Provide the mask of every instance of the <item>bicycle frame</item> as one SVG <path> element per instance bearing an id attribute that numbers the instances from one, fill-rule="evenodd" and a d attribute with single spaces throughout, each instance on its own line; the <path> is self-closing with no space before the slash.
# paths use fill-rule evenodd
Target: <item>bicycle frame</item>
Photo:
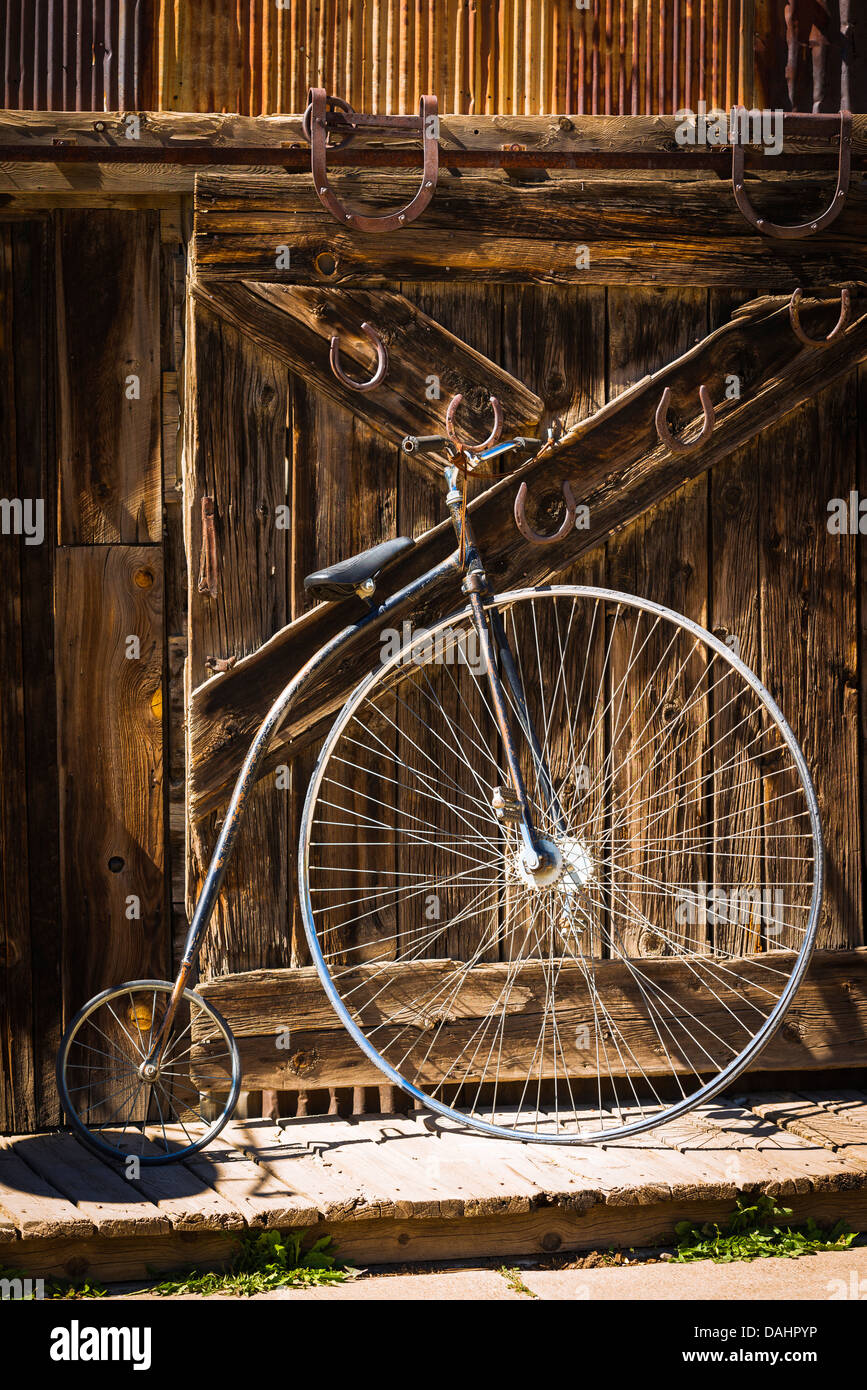
<path id="1" fill-rule="evenodd" d="M 451 463 L 443 469 L 448 488 L 446 502 L 459 543 L 457 550 L 434 568 L 377 605 L 370 600 L 367 614 L 340 631 L 297 672 L 274 702 L 258 730 L 239 773 L 188 932 L 183 955 L 169 1004 L 140 1072 L 146 1078 L 155 1072 L 181 999 L 198 956 L 228 866 L 246 806 L 264 760 L 291 706 L 342 648 L 375 623 L 421 599 L 447 575 L 463 576 L 462 589 L 467 596 L 474 626 L 477 631 L 496 720 L 503 744 L 512 789 L 519 811 L 524 865 L 529 873 L 539 872 L 550 860 L 540 841 L 519 764 L 517 740 L 509 717 L 506 693 L 497 658 L 534 760 L 540 782 L 556 823 L 566 826 L 562 810 L 545 764 L 540 743 L 525 706 L 520 680 L 500 614 L 489 614 L 485 604 L 494 599 L 458 485 L 458 469 Z"/>

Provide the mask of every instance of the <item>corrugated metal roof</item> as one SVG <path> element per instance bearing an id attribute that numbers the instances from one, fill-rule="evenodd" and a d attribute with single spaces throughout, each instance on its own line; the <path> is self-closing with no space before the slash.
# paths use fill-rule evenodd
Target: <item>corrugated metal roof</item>
<path id="1" fill-rule="evenodd" d="M 304 110 L 310 85 L 321 85 L 365 111 L 414 112 L 422 92 L 436 93 L 442 110 L 469 114 L 602 113 L 652 113 L 703 99 L 724 106 L 738 97 L 742 0 L 590 0 L 586 9 L 575 0 L 320 0 L 244 0 L 231 4 L 191 4 L 186 0 L 161 0 L 157 76 L 159 103 L 165 109 L 235 111 L 251 114 Z"/>
<path id="2" fill-rule="evenodd" d="M 151 69 L 152 33 L 148 23 L 152 7 L 150 0 L 0 0 L 0 37 L 4 58 L 4 107 L 12 109 L 49 110 L 110 110 L 143 108 L 151 103 L 141 83 Z"/>
<path id="3" fill-rule="evenodd" d="M 759 58 L 757 101 L 787 105 L 786 64 L 794 53 L 798 107 L 810 109 L 814 71 L 824 68 L 821 109 L 836 109 L 840 99 L 840 57 L 845 50 L 855 65 L 854 109 L 860 109 L 865 85 L 864 61 L 840 30 L 841 0 L 712 0 L 0 0 L 0 38 L 4 53 L 5 106 L 29 109 L 155 109 L 263 114 L 303 111 L 310 85 L 321 85 L 365 111 L 413 112 L 422 93 L 436 93 L 442 111 L 469 114 L 649 114 L 706 104 L 723 108 L 743 99 L 751 104 L 754 58 Z"/>

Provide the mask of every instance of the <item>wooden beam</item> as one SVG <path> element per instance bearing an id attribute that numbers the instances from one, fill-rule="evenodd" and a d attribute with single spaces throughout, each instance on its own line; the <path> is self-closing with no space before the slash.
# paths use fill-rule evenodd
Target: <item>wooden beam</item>
<path id="1" fill-rule="evenodd" d="M 488 571 L 498 590 L 548 581 L 619 528 L 724 457 L 867 357 L 867 296 L 854 295 L 851 329 L 826 348 L 802 348 L 791 329 L 785 300 L 755 300 L 673 363 L 639 382 L 579 424 L 527 466 L 482 493 L 471 505 L 473 521 Z M 275 697 L 299 668 L 331 637 L 364 612 L 360 601 L 350 600 L 318 607 L 272 637 L 259 651 L 193 692 L 190 711 L 190 813 L 194 820 L 226 799 L 255 731 Z M 290 756 L 311 740 L 344 701 L 359 671 L 375 662 L 381 636 L 375 624 L 341 654 L 338 670 L 331 664 L 288 716 L 277 743 Z M 512 514 L 517 482 L 525 480 L 549 517 L 557 513 L 562 482 L 571 482 L 577 498 L 589 507 L 589 526 L 550 546 L 535 547 L 516 533 Z M 683 427 L 695 432 L 699 387 L 706 383 L 717 408 L 712 438 L 690 454 L 672 454 L 658 442 L 653 421 L 663 388 L 670 386 Z M 389 574 L 390 593 L 437 564 L 454 551 L 454 534 L 448 521 L 426 533 Z M 460 605 L 460 596 L 453 580 L 442 580 L 414 616 L 417 624 L 427 626 Z M 803 322 L 812 337 L 828 331 L 836 310 L 807 300 Z M 741 400 L 726 400 L 726 386 L 733 375 L 741 381 Z M 392 612 L 387 621 L 393 625 L 402 615 Z"/>
<path id="2" fill-rule="evenodd" d="M 3 111 L 0 117 L 0 158 L 46 159 L 52 163 L 75 162 L 83 155 L 133 162 L 152 155 L 159 159 L 182 159 L 201 165 L 240 162 L 253 165 L 269 162 L 269 156 L 289 161 L 299 153 L 309 165 L 310 149 L 303 132 L 301 113 L 264 116 L 171 111 L 113 112 Z M 675 115 L 460 115 L 440 114 L 439 143 L 442 156 L 496 151 L 500 154 L 528 154 L 556 160 L 557 156 L 654 157 L 681 153 L 674 136 L 680 122 Z M 824 155 L 831 155 L 840 123 L 834 114 L 818 118 L 802 113 L 786 113 L 784 120 L 785 150 L 799 154 L 815 148 L 818 131 Z M 409 152 L 419 149 L 418 135 L 411 131 L 386 132 L 359 128 L 341 162 L 351 163 L 359 152 L 395 148 Z M 867 157 L 867 115 L 853 116 L 853 158 Z M 329 161 L 339 156 L 336 150 L 329 152 Z"/>
<path id="3" fill-rule="evenodd" d="M 452 395 L 462 393 L 468 405 L 480 407 L 480 426 L 486 434 L 490 424 L 489 395 L 497 396 L 503 409 L 505 436 L 532 433 L 541 418 L 545 403 L 522 383 L 419 310 L 400 294 L 244 283 L 193 287 L 197 298 L 326 395 L 398 444 L 405 435 L 445 434 L 445 414 Z M 338 334 L 343 368 L 353 379 L 368 380 L 376 363 L 372 345 L 359 328 L 363 321 L 370 321 L 382 337 L 388 352 L 388 373 L 380 388 L 365 394 L 346 388 L 332 372 L 329 360 L 330 337 Z"/>
<path id="4" fill-rule="evenodd" d="M 240 1046 L 245 1085 L 274 1087 L 376 1085 L 381 1075 L 340 1024 L 313 967 L 234 974 L 200 983 L 199 990 L 225 1017 Z M 385 1050 L 398 1033 L 407 1058 L 405 1074 L 416 1080 L 412 1051 L 417 1047 L 418 1081 L 436 1082 L 464 1047 L 471 1057 L 470 1039 L 502 994 L 511 968 L 508 961 L 477 965 L 448 1012 L 448 1026 L 432 1040 L 429 1021 L 417 1020 L 413 1001 L 437 995 L 438 981 L 456 969 L 451 959 L 388 967 L 378 964 L 360 966 L 343 979 L 344 991 L 362 1000 L 370 987 L 372 1002 L 360 1026 L 375 1027 L 379 1046 Z M 867 948 L 817 953 L 787 1017 L 787 1026 L 777 1033 L 757 1062 L 758 1069 L 802 1071 L 867 1064 Z M 643 997 L 628 966 L 618 961 L 597 963 L 596 980 L 609 989 L 610 1027 L 626 1040 L 625 1050 L 648 1077 L 671 1074 L 669 1056 L 660 1054 L 647 1027 Z M 528 962 L 508 995 L 498 1071 L 501 1082 L 526 1078 L 526 1058 L 535 1046 L 545 1005 L 545 962 Z M 749 1024 L 767 1008 L 767 954 L 730 962 L 739 977 L 738 987 L 708 1000 L 700 1040 L 713 1052 L 713 1036 L 725 1037 L 733 1013 Z M 676 1007 L 679 999 L 690 1013 L 696 1013 L 695 974 L 681 962 L 653 956 L 641 960 L 642 970 Z M 592 1031 L 593 1005 L 581 967 L 566 963 L 558 975 L 558 1001 L 578 1023 L 587 1020 Z M 595 1055 L 574 1045 L 575 1030 L 563 1031 L 563 1064 L 573 1079 L 595 1075 Z M 672 1056 L 680 1072 L 707 1067 L 707 1054 L 696 1050 L 696 1056 Z M 206 1044 L 193 1053 L 212 1068 Z M 790 969 L 794 955 L 780 952 L 781 968 Z M 721 1043 L 720 1064 L 729 1058 Z"/>
<path id="5" fill-rule="evenodd" d="M 347 229 L 323 210 L 308 174 L 266 174 L 255 178 L 205 172 L 197 178 L 194 247 L 196 274 L 203 279 L 272 281 L 287 284 L 323 284 L 327 264 L 329 285 L 375 285 L 394 280 L 421 280 L 603 284 L 741 285 L 764 292 L 864 278 L 867 231 L 867 187 L 853 183 L 844 211 L 827 231 L 799 241 L 763 238 L 747 223 L 735 204 L 730 182 L 685 170 L 681 173 L 621 178 L 608 174 L 558 175 L 531 182 L 510 181 L 500 172 L 462 175 L 442 171 L 434 199 L 421 218 L 392 236 L 371 237 Z M 833 194 L 828 175 L 807 177 L 776 173 L 755 180 L 754 202 L 765 216 L 782 223 L 802 221 L 805 209 L 821 210 Z M 350 206 L 361 204 L 379 212 L 405 204 L 416 190 L 414 175 L 365 171 L 340 175 L 340 197 Z"/>

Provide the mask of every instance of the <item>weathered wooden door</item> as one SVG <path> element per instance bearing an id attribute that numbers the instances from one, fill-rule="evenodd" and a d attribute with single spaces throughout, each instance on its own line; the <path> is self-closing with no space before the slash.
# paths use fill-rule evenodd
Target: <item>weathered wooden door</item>
<path id="1" fill-rule="evenodd" d="M 555 508 L 560 477 L 567 476 L 593 500 L 591 533 L 536 560 L 506 526 L 514 489 L 502 488 L 489 507 L 497 584 L 557 575 L 642 594 L 676 609 L 733 641 L 791 717 L 817 781 L 831 870 L 819 940 L 828 949 L 862 944 L 862 835 L 858 704 L 862 673 L 856 536 L 832 534 L 827 525 L 829 502 L 858 489 L 859 346 L 803 358 L 786 325 L 785 298 L 754 307 L 726 328 L 745 299 L 829 278 L 820 238 L 782 251 L 754 236 L 717 180 L 548 178 L 538 181 L 446 174 L 425 217 L 396 236 L 368 239 L 336 226 L 321 209 L 306 177 L 198 178 L 186 395 L 186 488 L 191 563 L 189 775 L 193 846 L 191 889 L 200 881 L 227 794 L 255 725 L 284 681 L 351 610 L 352 603 L 310 613 L 302 575 L 397 533 L 419 534 L 442 523 L 442 496 L 434 475 L 398 451 L 404 433 L 435 433 L 449 399 L 458 389 L 479 408 L 463 422 L 469 434 L 486 433 L 485 401 L 492 392 L 504 400 L 507 435 L 587 419 L 594 431 L 540 482 L 540 501 Z M 294 901 L 294 850 L 299 808 L 315 745 L 360 664 L 289 725 L 261 785 L 205 949 L 204 973 L 214 976 L 306 962 Z M 749 399 L 690 464 L 646 469 L 644 377 L 693 352 L 694 406 L 682 392 L 677 408 L 686 421 L 696 416 L 698 372 L 714 373 L 718 400 L 733 375 Z M 388 343 L 391 367 L 383 392 L 356 396 L 336 381 L 327 366 L 328 339 L 338 332 L 350 373 L 369 375 L 372 355 L 359 325 L 373 321 Z M 197 580 L 205 498 L 214 502 L 218 572 L 210 591 Z M 832 256 L 834 277 L 861 263 L 850 233 L 862 216 L 859 194 Z M 346 1075 L 336 1046 L 293 1083 L 335 1086 Z M 366 174 L 364 193 L 378 208 L 400 200 L 410 180 Z M 441 526 L 400 570 L 404 576 L 448 552 L 449 530 Z M 293 1085 L 270 1047 L 259 1051 L 258 1083 Z M 801 196 L 822 199 L 818 184 L 804 179 Z"/>

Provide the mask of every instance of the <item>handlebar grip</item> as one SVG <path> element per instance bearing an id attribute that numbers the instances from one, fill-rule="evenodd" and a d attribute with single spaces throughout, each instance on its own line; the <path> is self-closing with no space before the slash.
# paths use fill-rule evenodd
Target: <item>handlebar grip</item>
<path id="1" fill-rule="evenodd" d="M 404 438 L 401 445 L 403 452 L 410 455 L 418 452 L 426 448 L 436 448 L 450 444 L 445 436 L 433 436 L 408 436 Z"/>

